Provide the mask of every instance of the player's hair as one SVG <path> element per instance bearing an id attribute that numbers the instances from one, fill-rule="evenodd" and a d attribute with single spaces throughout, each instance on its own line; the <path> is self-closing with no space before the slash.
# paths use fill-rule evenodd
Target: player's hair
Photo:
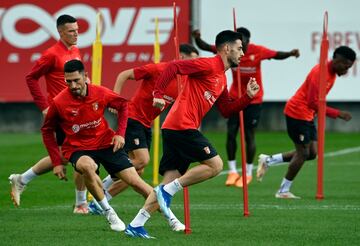
<path id="1" fill-rule="evenodd" d="M 218 34 L 217 34 L 215 42 L 216 49 L 218 49 L 219 50 L 224 44 L 228 43 L 232 43 L 239 39 L 242 40 L 242 36 L 241 33 L 235 32 L 230 30 L 226 30 L 224 31 L 223 31 Z"/>
<path id="2" fill-rule="evenodd" d="M 68 23 L 73 23 L 77 22 L 77 19 L 72 16 L 65 14 L 60 16 L 57 19 L 56 24 L 57 22 L 57 27 L 64 25 Z"/>
<path id="3" fill-rule="evenodd" d="M 79 73 L 83 73 L 85 68 L 84 67 L 83 63 L 79 60 L 75 59 L 69 61 L 64 64 L 64 72 L 66 73 L 70 73 L 74 72 L 79 71 Z"/>
<path id="4" fill-rule="evenodd" d="M 250 31 L 246 28 L 244 27 L 240 27 L 236 29 L 238 33 L 241 33 L 243 37 L 245 37 L 249 39 L 250 39 L 251 35 Z"/>
<path id="5" fill-rule="evenodd" d="M 340 47 L 336 48 L 333 54 L 333 59 L 337 57 L 337 55 L 339 55 L 353 62 L 356 60 L 356 54 L 354 50 L 347 46 L 338 46 Z"/>
<path id="6" fill-rule="evenodd" d="M 180 44 L 179 50 L 180 52 L 185 54 L 187 55 L 191 55 L 191 53 L 197 53 L 195 54 L 199 55 L 199 51 L 192 45 L 187 43 L 182 43 L 184 44 Z"/>

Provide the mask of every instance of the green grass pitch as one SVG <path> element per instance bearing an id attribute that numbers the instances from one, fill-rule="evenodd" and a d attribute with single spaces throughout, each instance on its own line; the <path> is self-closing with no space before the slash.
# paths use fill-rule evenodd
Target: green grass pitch
<path id="1" fill-rule="evenodd" d="M 51 172 L 32 181 L 21 197 L 21 207 L 16 208 L 12 205 L 9 194 L 10 186 L 7 179 L 11 173 L 21 173 L 46 154 L 39 134 L 0 134 L 0 245 L 214 245 L 357 245 L 360 241 L 360 148 L 360 133 L 351 134 L 327 133 L 325 152 L 334 154 L 325 156 L 324 189 L 325 200 L 319 201 L 315 200 L 316 188 L 316 161 L 307 162 L 299 174 L 293 185 L 292 191 L 303 198 L 299 200 L 276 200 L 274 195 L 286 171 L 287 165 L 272 167 L 265 176 L 262 183 L 252 182 L 249 187 L 249 217 L 243 218 L 242 190 L 234 187 L 225 187 L 226 174 L 221 175 L 203 183 L 189 187 L 192 235 L 172 232 L 160 214 L 155 213 L 146 225 L 147 231 L 158 239 L 150 240 L 128 238 L 124 234 L 111 231 L 104 217 L 98 216 L 84 216 L 71 214 L 74 201 L 74 187 L 71 179 L 73 171 L 71 165 L 67 167 L 69 182 L 59 181 Z M 113 199 L 111 203 L 124 222 L 128 224 L 143 204 L 143 198 L 132 190 L 128 190 Z M 273 133 L 260 132 L 257 136 L 258 153 L 276 153 L 292 149 L 292 144 L 285 132 Z M 227 169 L 225 150 L 225 133 L 205 132 L 224 160 L 224 170 Z M 183 202 L 182 193 L 180 191 L 174 198 L 171 209 L 183 221 Z M 151 164 L 145 171 L 144 179 L 148 182 L 152 182 L 152 169 Z M 101 168 L 101 176 L 105 177 L 105 171 Z"/>

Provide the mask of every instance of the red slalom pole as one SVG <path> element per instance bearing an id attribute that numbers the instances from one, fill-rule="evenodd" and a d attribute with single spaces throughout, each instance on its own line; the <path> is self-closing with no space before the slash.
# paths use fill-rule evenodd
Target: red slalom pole
<path id="1" fill-rule="evenodd" d="M 184 233 L 187 234 L 191 234 L 190 221 L 190 207 L 189 194 L 188 187 L 184 187 L 183 189 L 183 193 L 184 213 L 184 218 L 185 228 Z M 175 59 L 179 61 L 180 56 L 179 53 L 179 49 L 178 28 L 177 16 L 176 7 L 176 2 L 173 2 L 174 29 L 175 33 L 174 35 L 175 53 Z M 178 91 L 178 95 L 182 89 L 181 79 L 181 75 L 177 75 Z"/>
<path id="2" fill-rule="evenodd" d="M 324 199 L 323 188 L 323 175 L 324 155 L 325 133 L 325 120 L 326 114 L 325 116 L 326 106 L 326 77 L 327 63 L 328 55 L 329 43 L 327 35 L 328 23 L 328 14 L 326 10 L 324 16 L 323 28 L 323 32 L 321 45 L 320 58 L 320 70 L 319 89 L 318 112 L 317 114 L 318 118 L 318 150 L 317 183 L 317 188 L 316 199 L 320 200 Z"/>
<path id="3" fill-rule="evenodd" d="M 243 180 L 242 178 L 243 184 L 243 201 L 244 211 L 243 215 L 247 218 L 250 214 L 248 208 L 248 189 L 247 185 L 246 164 L 246 158 L 245 143 L 245 139 L 243 115 L 243 111 L 242 110 L 239 112 L 240 132 L 241 153 L 242 157 L 242 174 Z M 241 81 L 240 72 L 240 68 L 238 65 L 237 70 L 237 79 L 238 87 L 239 99 L 241 96 Z M 237 31 L 236 18 L 235 8 L 233 8 L 233 19 L 234 29 L 235 33 Z"/>

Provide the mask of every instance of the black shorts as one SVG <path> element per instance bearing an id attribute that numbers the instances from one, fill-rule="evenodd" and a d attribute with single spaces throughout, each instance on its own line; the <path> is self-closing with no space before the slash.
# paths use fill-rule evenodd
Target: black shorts
<path id="1" fill-rule="evenodd" d="M 245 130 L 248 129 L 252 129 L 257 127 L 259 122 L 260 117 L 262 108 L 262 104 L 249 104 L 243 111 L 243 117 Z M 237 129 L 238 131 L 240 125 L 239 120 L 239 114 L 237 113 L 229 117 L 227 125 L 229 130 L 230 129 Z"/>
<path id="2" fill-rule="evenodd" d="M 145 148 L 150 149 L 152 138 L 152 132 L 151 128 L 146 127 L 138 121 L 130 118 L 128 118 L 127 127 L 125 135 L 125 146 L 124 148 L 126 152 L 128 152 L 136 149 Z"/>
<path id="3" fill-rule="evenodd" d="M 58 146 L 62 146 L 62 145 L 64 141 L 66 136 L 64 130 L 63 132 L 62 128 L 58 127 L 55 129 L 56 141 Z"/>
<path id="4" fill-rule="evenodd" d="M 177 170 L 183 175 L 187 170 L 190 164 L 194 162 L 200 162 L 214 157 L 218 154 L 215 149 L 205 137 L 197 130 L 176 130 L 162 129 L 163 149 L 163 155 L 160 162 L 159 172 L 162 176 L 167 170 Z"/>
<path id="5" fill-rule="evenodd" d="M 315 126 L 314 121 L 307 121 L 295 119 L 288 116 L 286 116 L 287 131 L 289 136 L 295 144 L 308 144 L 312 141 L 317 141 L 317 131 Z"/>
<path id="6" fill-rule="evenodd" d="M 98 166 L 102 164 L 107 172 L 114 178 L 116 173 L 128 168 L 133 167 L 133 166 L 125 151 L 121 149 L 113 153 L 113 147 L 108 147 L 110 148 L 95 150 L 87 150 L 77 151 L 72 154 L 69 160 L 76 171 L 78 171 L 76 168 L 76 164 L 80 157 L 84 156 L 88 156 L 92 158 Z M 97 172 L 98 174 L 98 169 Z"/>

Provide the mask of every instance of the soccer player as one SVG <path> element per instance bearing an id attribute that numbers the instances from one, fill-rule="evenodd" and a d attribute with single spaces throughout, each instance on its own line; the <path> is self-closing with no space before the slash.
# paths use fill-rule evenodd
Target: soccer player
<path id="1" fill-rule="evenodd" d="M 78 36 L 78 29 L 77 19 L 69 15 L 62 15 L 57 18 L 57 28 L 60 38 L 58 42 L 44 52 L 36 62 L 30 73 L 26 77 L 26 81 L 35 103 L 42 112 L 44 118 L 47 113 L 49 105 L 55 96 L 67 86 L 64 80 L 64 73 L 63 68 L 66 61 L 73 59 L 81 60 L 79 49 L 76 47 Z M 15 206 L 20 206 L 20 196 L 27 184 L 37 177 L 51 171 L 52 167 L 51 158 L 48 156 L 43 158 L 22 174 L 11 174 L 9 178 L 11 185 L 11 197 Z M 81 176 L 74 172 L 74 176 L 76 200 L 73 212 L 79 214 L 88 214 L 86 198 L 86 190 L 84 182 Z M 64 134 L 61 129 L 57 129 L 56 136 L 58 145 L 61 146 L 64 140 Z M 44 96 L 39 85 L 39 78 L 45 77 L 47 97 Z M 63 160 L 64 164 L 68 161 Z"/>
<path id="2" fill-rule="evenodd" d="M 260 117 L 262 107 L 264 90 L 263 92 L 261 69 L 261 61 L 269 59 L 283 60 L 292 56 L 299 57 L 299 49 L 294 49 L 288 52 L 278 51 L 272 50 L 266 47 L 250 43 L 250 31 L 243 27 L 241 27 L 236 30 L 243 36 L 243 46 L 244 56 L 241 60 L 240 67 L 241 90 L 243 94 L 246 89 L 247 83 L 251 77 L 255 78 L 260 87 L 260 91 L 251 102 L 250 105 L 245 108 L 243 112 L 245 140 L 246 144 L 246 173 L 247 185 L 252 181 L 252 176 L 253 162 L 256 151 L 255 133 Z M 236 138 L 239 128 L 239 114 L 234 114 L 227 120 L 227 131 L 226 146 L 229 170 L 225 185 L 230 186 L 243 187 L 242 176 L 238 175 L 237 168 L 236 158 L 237 142 Z M 199 30 L 196 30 L 192 32 L 196 43 L 201 49 L 216 53 L 217 51 L 214 46 L 209 45 L 201 39 Z M 237 69 L 232 69 L 233 78 L 233 82 L 230 89 L 230 96 L 237 99 L 239 95 L 237 73 Z"/>
<path id="3" fill-rule="evenodd" d="M 202 119 L 215 103 L 222 114 L 226 117 L 243 109 L 248 104 L 258 91 L 259 87 L 254 79 L 249 80 L 247 90 L 240 99 L 232 101 L 227 92 L 225 71 L 231 67 L 237 67 L 243 54 L 240 33 L 229 31 L 222 31 L 216 37 L 216 47 L 218 51 L 216 56 L 209 58 L 200 58 L 188 60 L 175 61 L 170 63 L 155 84 L 153 105 L 161 109 L 166 105 L 164 94 L 165 90 L 172 80 L 176 78 L 176 74 L 188 75 L 188 79 L 169 112 L 162 126 L 163 148 L 163 154 L 160 164 L 159 172 L 163 177 L 162 184 L 156 187 L 148 197 L 143 207 L 128 226 L 125 232 L 128 236 L 136 237 L 151 238 L 144 228 L 144 224 L 150 218 L 150 214 L 156 210 L 158 204 L 165 216 L 170 217 L 169 208 L 173 195 L 184 187 L 202 182 L 215 176 L 222 170 L 223 162 L 212 145 L 198 130 Z M 187 170 L 191 162 L 200 162 L 200 164 Z"/>
<path id="4" fill-rule="evenodd" d="M 319 79 L 320 77 L 320 65 L 318 64 L 312 68 L 312 69 L 301 86 L 286 104 L 284 112 L 286 118 L 287 130 L 288 134 L 295 146 L 295 151 L 281 153 L 273 155 L 268 155 L 260 154 L 257 172 L 257 179 L 261 181 L 268 168 L 282 162 L 289 162 L 289 166 L 286 174 L 282 181 L 279 189 L 275 196 L 277 198 L 300 198 L 290 192 L 291 185 L 306 160 L 312 160 L 316 158 L 317 152 L 317 132 L 314 122 L 314 118 L 318 110 Z M 333 59 L 327 62 L 326 79 L 326 93 L 328 93 L 334 84 L 337 76 L 345 75 L 356 59 L 356 53 L 350 48 L 346 46 L 341 46 L 336 48 L 333 54 Z M 326 109 L 326 116 L 333 118 L 339 118 L 348 122 L 351 118 L 351 113 L 343 111 L 327 106 Z"/>
<path id="5" fill-rule="evenodd" d="M 124 138 L 128 113 L 127 101 L 114 92 L 104 87 L 92 85 L 86 82 L 87 76 L 84 70 L 84 66 L 82 62 L 78 60 L 70 60 L 64 64 L 65 79 L 68 88 L 59 93 L 54 99 L 48 110 L 44 123 L 41 129 L 44 143 L 54 165 L 53 172 L 60 179 L 66 179 L 64 167 L 59 149 L 54 134 L 55 130 L 61 127 L 66 137 L 62 146 L 62 150 L 63 156 L 71 162 L 76 172 L 80 173 L 83 177 L 87 188 L 95 198 L 105 212 L 105 216 L 110 224 L 112 230 L 121 231 L 125 230 L 125 225 L 120 219 L 105 197 L 102 187 L 101 179 L 97 174 L 101 163 L 109 174 L 118 178 L 132 187 L 146 198 L 153 188 L 144 182 L 137 173 L 129 159 L 123 148 L 125 142 Z M 118 130 L 115 132 L 110 128 L 104 116 L 104 110 L 109 107 L 116 109 L 118 113 L 117 116 Z"/>
<path id="6" fill-rule="evenodd" d="M 127 129 L 125 135 L 125 149 L 138 173 L 142 175 L 144 168 L 148 165 L 150 158 L 149 150 L 150 151 L 152 136 L 151 126 L 155 118 L 164 111 L 152 106 L 153 101 L 153 97 L 152 93 L 154 89 L 156 79 L 158 78 L 165 69 L 168 63 L 149 64 L 131 69 L 125 70 L 118 75 L 114 88 L 115 92 L 120 93 L 125 81 L 130 80 L 143 80 L 140 86 L 134 96 L 129 103 L 129 116 L 127 124 Z M 116 195 L 126 189 L 128 185 L 120 180 L 110 186 L 112 179 L 109 174 L 103 181 L 106 196 L 109 201 Z M 178 83 L 175 78 L 166 89 L 164 97 L 166 101 L 164 109 L 174 102 L 178 93 Z M 198 50 L 190 44 L 181 44 L 179 48 L 180 55 L 180 59 L 190 59 L 198 57 Z M 172 213 L 168 221 L 169 224 L 174 231 L 182 231 L 186 228 Z M 93 208 L 97 214 L 97 205 L 91 201 L 89 204 L 89 209 L 91 213 Z M 186 80 L 185 75 L 181 80 Z M 110 187 L 106 190 L 109 185 Z"/>

